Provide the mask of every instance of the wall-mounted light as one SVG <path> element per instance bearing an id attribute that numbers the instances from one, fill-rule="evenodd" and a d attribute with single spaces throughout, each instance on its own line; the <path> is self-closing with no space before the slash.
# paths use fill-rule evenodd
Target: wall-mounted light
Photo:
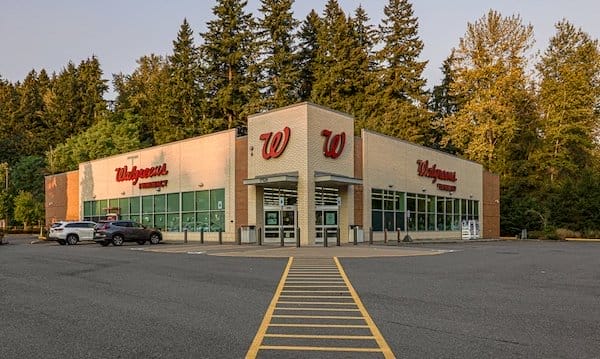
<path id="1" fill-rule="evenodd" d="M 123 192 L 121 192 L 121 195 L 125 195 L 126 194 L 123 190 Z"/>
<path id="2" fill-rule="evenodd" d="M 253 156 L 253 153 L 254 147 L 252 146 L 249 147 L 250 152 L 250 156 Z"/>
<path id="3" fill-rule="evenodd" d="M 469 198 L 473 198 L 473 195 L 471 194 L 469 194 Z"/>
<path id="4" fill-rule="evenodd" d="M 422 188 L 422 192 L 426 192 L 427 191 L 426 188 Z"/>
<path id="5" fill-rule="evenodd" d="M 393 186 L 391 183 L 389 186 L 388 184 L 388 188 L 391 188 L 389 189 L 393 188 Z"/>
<path id="6" fill-rule="evenodd" d="M 204 182 L 203 184 L 202 182 L 198 184 L 198 187 L 203 187 L 204 186 Z"/>
<path id="7" fill-rule="evenodd" d="M 94 200 L 96 197 L 95 193 L 92 197 Z"/>
<path id="8" fill-rule="evenodd" d="M 495 203 L 499 203 L 499 199 L 495 199 L 494 201 Z"/>
<path id="9" fill-rule="evenodd" d="M 160 192 L 161 190 L 161 189 L 159 186 L 157 189 L 156 187 L 156 192 Z"/>
<path id="10" fill-rule="evenodd" d="M 453 193 L 454 192 L 449 192 L 449 195 L 452 195 Z"/>

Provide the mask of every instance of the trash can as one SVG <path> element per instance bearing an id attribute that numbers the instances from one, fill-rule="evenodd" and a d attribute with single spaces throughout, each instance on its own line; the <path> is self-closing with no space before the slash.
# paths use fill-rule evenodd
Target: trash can
<path id="1" fill-rule="evenodd" d="M 350 225 L 348 236 L 348 242 L 353 244 L 354 240 L 354 232 L 356 228 L 357 243 L 361 243 L 364 242 L 364 235 L 362 227 L 359 225 Z"/>
<path id="2" fill-rule="evenodd" d="M 241 227 L 241 243 L 255 243 L 256 241 L 256 226 L 252 225 L 244 225 L 242 226 Z"/>

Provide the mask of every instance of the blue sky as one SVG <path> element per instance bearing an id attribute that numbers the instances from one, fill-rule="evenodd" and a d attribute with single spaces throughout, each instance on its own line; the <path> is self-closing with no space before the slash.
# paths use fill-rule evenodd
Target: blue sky
<path id="1" fill-rule="evenodd" d="M 195 33 L 196 44 L 200 43 L 199 32 L 204 31 L 206 22 L 213 18 L 212 9 L 216 1 L 202 0 L 15 0 L 1 0 L 0 15 L 0 76 L 12 82 L 21 81 L 31 69 L 59 72 L 70 60 L 76 63 L 95 54 L 99 59 L 106 79 L 112 79 L 112 73 L 131 73 L 136 67 L 136 59 L 149 54 L 167 55 L 172 51 L 172 45 L 183 19 L 187 18 Z M 428 81 L 428 88 L 438 84 L 441 78 L 440 65 L 465 34 L 467 22 L 474 22 L 486 14 L 489 9 L 497 10 L 505 16 L 519 14 L 524 23 L 533 24 L 536 42 L 535 49 L 544 52 L 549 40 L 555 33 L 554 24 L 564 18 L 585 31 L 593 38 L 600 39 L 600 22 L 598 18 L 600 3 L 596 0 L 452 0 L 412 0 L 414 12 L 419 19 L 419 34 L 425 46 L 420 58 L 430 61 L 423 75 Z M 387 0 L 337 0 L 347 13 L 353 12 L 361 3 L 375 24 L 379 23 Z M 302 21 L 313 7 L 321 15 L 326 1 L 296 0 L 293 14 Z M 260 5 L 260 0 L 248 0 L 248 10 L 257 14 L 256 10 Z"/>

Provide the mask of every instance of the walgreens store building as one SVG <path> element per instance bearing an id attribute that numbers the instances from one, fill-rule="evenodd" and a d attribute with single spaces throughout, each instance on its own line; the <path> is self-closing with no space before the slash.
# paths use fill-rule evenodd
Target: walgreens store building
<path id="1" fill-rule="evenodd" d="M 236 241 L 242 233 L 254 232 L 265 243 L 296 242 L 297 237 L 303 245 L 322 243 L 324 234 L 334 238 L 339 229 L 341 238 L 354 238 L 354 226 L 366 241 L 370 231 L 375 241 L 408 232 L 413 239 L 429 239 L 494 238 L 499 236 L 499 179 L 479 164 L 378 133 L 362 130 L 360 136 L 354 136 L 354 121 L 351 116 L 309 103 L 302 103 L 249 117 L 247 134 L 240 135 L 233 129 L 79 164 L 79 170 L 46 177 L 46 224 L 59 220 L 98 220 L 110 218 L 131 219 L 162 230 L 165 239 L 183 240 L 185 230 L 190 241 L 199 240 L 201 230 L 205 240 Z"/>

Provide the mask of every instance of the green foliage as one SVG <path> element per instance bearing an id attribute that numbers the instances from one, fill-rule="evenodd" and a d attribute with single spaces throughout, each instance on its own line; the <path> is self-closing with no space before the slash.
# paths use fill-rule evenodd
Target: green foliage
<path id="1" fill-rule="evenodd" d="M 445 128 L 448 134 L 447 142 L 451 141 L 456 148 L 469 159 L 479 162 L 491 171 L 502 174 L 507 174 L 507 159 L 510 155 L 510 144 L 514 140 L 521 121 L 529 121 L 535 114 L 523 112 L 522 103 L 534 98 L 524 73 L 527 65 L 526 54 L 533 42 L 533 28 L 522 24 L 520 17 L 516 16 L 505 18 L 495 11 L 490 11 L 486 16 L 472 24 L 468 24 L 466 35 L 460 39 L 459 47 L 454 51 L 451 66 L 453 81 L 450 85 L 450 95 L 460 99 L 460 106 L 458 111 L 445 118 Z"/>
<path id="2" fill-rule="evenodd" d="M 0 219 L 8 220 L 12 213 L 12 209 L 13 207 L 12 205 L 13 199 L 12 197 L 8 191 L 3 190 L 1 191 L 0 192 Z"/>
<path id="3" fill-rule="evenodd" d="M 379 28 L 379 35 L 383 43 L 381 49 L 376 52 L 377 69 L 374 78 L 368 91 L 370 95 L 367 110 L 369 117 L 363 125 L 367 128 L 421 144 L 427 143 L 432 115 L 427 108 L 428 96 L 423 88 L 425 84 L 422 74 L 427 62 L 418 60 L 424 44 L 418 37 L 418 24 L 410 3 L 406 0 L 390 0 L 384 8 L 384 17 Z"/>
<path id="4" fill-rule="evenodd" d="M 58 173 L 78 169 L 79 163 L 126 152 L 141 148 L 141 144 L 139 140 L 139 124 L 136 116 L 125 114 L 124 119 L 114 119 L 104 118 L 84 132 L 69 138 L 62 144 L 47 152 L 47 157 L 48 169 L 50 173 Z"/>
<path id="5" fill-rule="evenodd" d="M 315 76 L 316 59 L 318 47 L 318 43 L 317 36 L 321 21 L 315 10 L 313 8 L 302 23 L 298 36 L 299 45 L 298 62 L 300 76 L 298 86 L 298 96 L 300 100 L 305 101 L 309 100 L 315 80 Z"/>
<path id="6" fill-rule="evenodd" d="M 119 114 L 126 114 L 135 116 L 139 127 L 140 141 L 144 146 L 150 146 L 162 142 L 160 138 L 160 126 L 163 122 L 163 115 L 167 102 L 166 98 L 168 92 L 169 74 L 167 62 L 164 58 L 154 55 L 141 57 L 137 62 L 138 66 L 131 75 L 118 74 L 114 76 L 113 83 L 118 94 L 116 105 L 116 112 Z"/>
<path id="7" fill-rule="evenodd" d="M 32 194 L 36 201 L 44 202 L 44 179 L 46 164 L 44 157 L 35 155 L 37 156 L 26 156 L 19 158 L 19 161 L 10 169 L 10 188 L 16 189 L 18 191 L 25 191 Z"/>
<path id="8" fill-rule="evenodd" d="M 176 39 L 173 43 L 173 54 L 169 57 L 167 69 L 169 74 L 165 94 L 165 106 L 161 108 L 158 128 L 154 132 L 154 142 L 160 144 L 191 137 L 201 134 L 200 122 L 202 117 L 203 103 L 204 96 L 198 80 L 201 74 L 199 52 L 194 43 L 192 30 L 185 18 Z"/>
<path id="9" fill-rule="evenodd" d="M 596 134 L 600 118 L 597 109 L 600 96 L 600 53 L 597 40 L 593 40 L 585 33 L 564 20 L 556 25 L 557 33 L 550 41 L 549 45 L 537 67 L 542 77 L 538 101 L 542 114 L 539 127 L 541 135 L 541 145 L 536 154 L 535 158 L 539 165 L 541 176 L 551 182 L 579 175 L 579 171 L 592 165 Z"/>
<path id="10" fill-rule="evenodd" d="M 233 128 L 239 125 L 245 125 L 248 112 L 255 112 L 245 105 L 258 103 L 259 95 L 258 89 L 257 44 L 255 40 L 255 21 L 251 14 L 244 13 L 248 1 L 236 0 L 218 0 L 212 11 L 216 18 L 207 23 L 207 32 L 202 33 L 203 43 L 200 48 L 204 69 L 203 79 L 205 92 L 209 100 L 207 106 L 207 118 L 225 119 L 227 128 Z"/>
<path id="11" fill-rule="evenodd" d="M 44 212 L 43 202 L 35 200 L 34 196 L 29 192 L 24 191 L 20 191 L 14 200 L 14 219 L 19 222 L 23 224 L 26 229 L 29 224 L 37 223 L 39 221 L 43 220 Z"/>

